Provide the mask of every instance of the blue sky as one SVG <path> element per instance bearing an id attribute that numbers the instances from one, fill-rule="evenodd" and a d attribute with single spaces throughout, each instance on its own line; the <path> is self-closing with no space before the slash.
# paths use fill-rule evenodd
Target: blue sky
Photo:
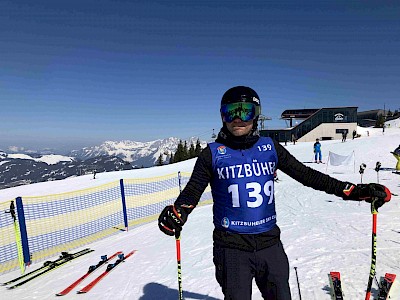
<path id="1" fill-rule="evenodd" d="M 261 97 L 263 114 L 274 118 L 266 124 L 270 128 L 286 127 L 285 122 L 278 119 L 284 109 L 342 106 L 358 106 L 360 111 L 381 108 L 400 109 L 400 4 L 396 1 L 147 1 L 14 1 L 2 0 L 0 4 L 0 150 L 12 145 L 33 148 L 77 148 L 101 143 L 106 140 L 124 140 L 148 141 L 172 136 L 184 139 L 196 135 L 204 139 L 220 129 L 219 102 L 224 91 L 235 85 L 246 85 L 255 89 Z"/>

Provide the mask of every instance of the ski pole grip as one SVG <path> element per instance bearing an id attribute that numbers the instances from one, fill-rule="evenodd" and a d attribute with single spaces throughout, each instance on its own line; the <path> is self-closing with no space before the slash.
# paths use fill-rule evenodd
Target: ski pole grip
<path id="1" fill-rule="evenodd" d="M 377 201 L 379 201 L 379 199 L 375 197 L 375 199 L 374 197 L 371 203 L 371 213 L 373 214 L 377 214 L 378 212 L 378 208 L 381 206 L 377 205 Z"/>

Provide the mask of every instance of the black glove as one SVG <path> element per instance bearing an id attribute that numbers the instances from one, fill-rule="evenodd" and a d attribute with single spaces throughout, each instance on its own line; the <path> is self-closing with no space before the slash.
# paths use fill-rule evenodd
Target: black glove
<path id="1" fill-rule="evenodd" d="M 160 215 L 158 219 L 158 225 L 160 230 L 164 233 L 168 235 L 173 236 L 177 231 L 181 231 L 183 226 L 187 220 L 188 216 L 195 206 L 191 205 L 183 205 L 179 206 L 169 205 L 164 208 Z"/>
<path id="2" fill-rule="evenodd" d="M 355 185 L 347 182 L 345 189 L 343 191 L 343 199 L 348 200 L 365 201 L 370 203 L 375 200 L 375 207 L 378 208 L 384 204 L 384 203 L 389 202 L 391 198 L 391 194 L 390 190 L 386 187 L 382 185 L 374 183 L 366 184 L 361 184 Z"/>

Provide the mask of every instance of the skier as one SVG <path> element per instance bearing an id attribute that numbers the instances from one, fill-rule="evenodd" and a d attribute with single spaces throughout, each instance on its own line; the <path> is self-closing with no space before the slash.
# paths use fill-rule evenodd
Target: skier
<path id="1" fill-rule="evenodd" d="M 400 145 L 392 152 L 391 152 L 397 160 L 396 167 L 396 173 L 399 173 L 400 169 Z"/>
<path id="2" fill-rule="evenodd" d="M 322 163 L 322 158 L 321 145 L 318 138 L 317 138 L 315 143 L 314 144 L 313 148 L 314 146 L 315 159 L 315 163 Z"/>
<path id="3" fill-rule="evenodd" d="M 392 153 L 396 154 L 396 155 L 400 156 L 400 144 Z"/>
<path id="4" fill-rule="evenodd" d="M 158 220 L 159 229 L 164 233 L 171 236 L 181 231 L 189 215 L 198 203 L 203 192 L 210 182 L 213 199 L 213 221 L 214 225 L 213 240 L 213 260 L 216 270 L 216 278 L 226 299 L 236 300 L 250 300 L 252 291 L 252 280 L 254 279 L 264 299 L 291 300 L 289 281 L 289 266 L 288 259 L 280 239 L 280 231 L 276 221 L 273 174 L 278 169 L 304 185 L 345 199 L 371 202 L 373 197 L 379 198 L 379 206 L 390 200 L 391 194 L 385 186 L 378 184 L 355 184 L 340 181 L 306 166 L 300 162 L 293 156 L 278 142 L 268 137 L 260 137 L 257 127 L 257 123 L 261 110 L 260 99 L 256 92 L 249 87 L 237 86 L 226 91 L 221 100 L 220 111 L 223 125 L 215 142 L 209 144 L 200 154 L 195 164 L 191 178 L 173 205 L 166 206 L 161 213 Z"/>
<path id="5" fill-rule="evenodd" d="M 353 130 L 352 137 L 352 139 L 355 139 L 357 135 L 357 131 L 355 130 Z"/>
<path id="6" fill-rule="evenodd" d="M 342 142 L 346 142 L 347 134 L 347 130 L 344 130 L 342 133 Z"/>

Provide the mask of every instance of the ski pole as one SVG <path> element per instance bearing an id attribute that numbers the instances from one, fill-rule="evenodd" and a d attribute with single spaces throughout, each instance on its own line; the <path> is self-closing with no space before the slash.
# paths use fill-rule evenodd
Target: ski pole
<path id="1" fill-rule="evenodd" d="M 297 271 L 297 267 L 294 267 L 296 275 L 298 290 L 299 295 L 299 299 L 302 300 L 300 287 L 298 275 Z"/>
<path id="2" fill-rule="evenodd" d="M 15 239 L 17 248 L 18 260 L 21 272 L 21 274 L 24 274 L 25 270 L 25 264 L 24 259 L 23 250 L 20 232 L 20 228 L 18 223 L 17 218 L 14 201 L 11 201 L 9 210 L 5 213 L 10 213 L 13 220 L 14 228 Z"/>
<path id="3" fill-rule="evenodd" d="M 367 287 L 365 300 L 369 300 L 371 295 L 371 289 L 374 277 L 375 277 L 376 269 L 376 264 L 377 242 L 377 217 L 378 211 L 376 207 L 375 208 L 375 203 L 378 199 L 376 198 L 372 201 L 371 206 L 371 213 L 373 218 L 372 221 L 372 248 L 371 261 L 371 265 L 368 283 Z"/>
<path id="4" fill-rule="evenodd" d="M 175 230 L 176 249 L 177 255 L 177 262 L 178 282 L 178 289 L 179 295 L 178 299 L 181 300 L 183 299 L 182 278 L 181 269 L 181 260 L 180 241 L 181 238 L 180 233 L 182 233 L 178 230 Z M 182 192 L 181 181 L 181 173 L 179 170 L 178 175 L 179 189 L 180 193 Z"/>
<path id="5" fill-rule="evenodd" d="M 177 231 L 176 229 L 175 234 L 176 245 L 177 259 L 178 285 L 178 289 L 179 295 L 178 299 L 181 300 L 183 300 L 182 278 L 181 269 L 181 260 L 180 241 L 181 237 L 180 236 L 180 231 Z"/>
<path id="6" fill-rule="evenodd" d="M 366 167 L 366 164 L 362 163 L 360 166 L 360 168 L 359 172 L 361 176 L 361 183 L 363 183 L 362 178 L 363 180 L 363 174 Z"/>
<path id="7" fill-rule="evenodd" d="M 381 167 L 381 163 L 379 162 L 380 161 L 376 162 L 376 165 L 375 170 L 377 173 L 377 183 L 379 183 L 379 172 Z"/>

